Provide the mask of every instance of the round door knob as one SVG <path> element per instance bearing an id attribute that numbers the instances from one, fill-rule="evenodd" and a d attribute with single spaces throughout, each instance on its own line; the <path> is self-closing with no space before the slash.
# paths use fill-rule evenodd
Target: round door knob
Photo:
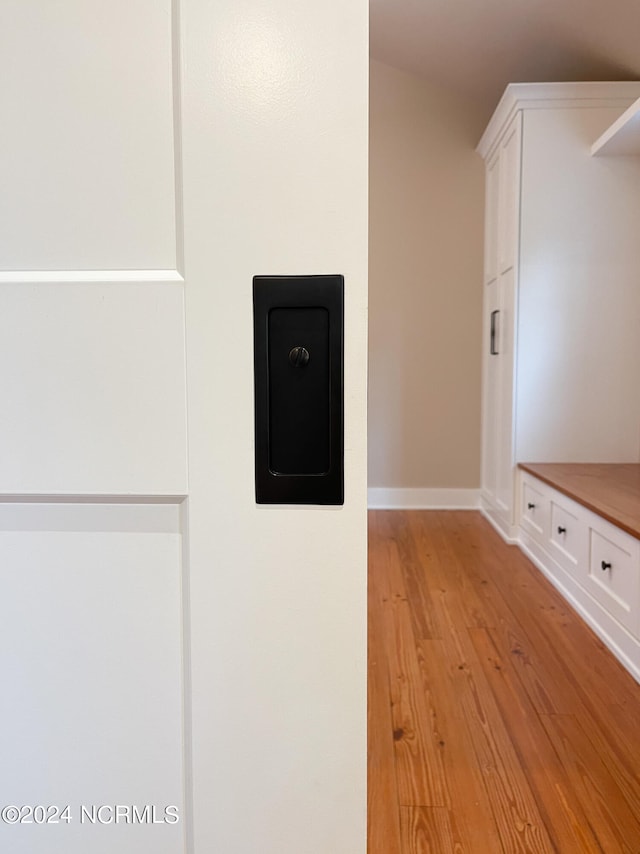
<path id="1" fill-rule="evenodd" d="M 535 506 L 537 506 L 533 503 L 528 503 L 527 506 L 528 509 L 535 509 Z"/>
<path id="2" fill-rule="evenodd" d="M 289 360 L 292 365 L 297 368 L 304 367 L 308 364 L 310 357 L 308 350 L 302 346 L 296 346 L 289 351 Z"/>
<path id="3" fill-rule="evenodd" d="M 612 568 L 612 564 L 603 560 L 601 563 L 601 568 L 604 572 L 605 571 Z"/>
<path id="4" fill-rule="evenodd" d="M 557 529 L 558 534 L 562 534 L 566 533 L 566 527 L 558 526 Z"/>

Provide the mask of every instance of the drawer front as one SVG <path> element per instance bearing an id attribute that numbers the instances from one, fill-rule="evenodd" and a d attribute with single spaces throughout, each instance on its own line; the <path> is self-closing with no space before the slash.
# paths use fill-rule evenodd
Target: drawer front
<path id="1" fill-rule="evenodd" d="M 574 574 L 584 573 L 586 568 L 586 562 L 588 546 L 588 526 L 580 512 L 580 508 L 567 500 L 557 498 L 553 495 L 550 505 L 550 549 L 555 559 L 564 567 Z"/>
<path id="2" fill-rule="evenodd" d="M 544 487 L 536 481 L 532 481 L 527 477 L 523 477 L 521 492 L 521 526 L 538 540 L 544 540 L 547 527 L 549 501 L 544 491 Z"/>
<path id="3" fill-rule="evenodd" d="M 588 590 L 594 598 L 622 624 L 634 634 L 638 636 L 640 605 L 640 559 L 638 541 L 612 526 L 603 529 L 599 524 L 598 529 L 590 527 L 590 554 L 588 582 Z"/>

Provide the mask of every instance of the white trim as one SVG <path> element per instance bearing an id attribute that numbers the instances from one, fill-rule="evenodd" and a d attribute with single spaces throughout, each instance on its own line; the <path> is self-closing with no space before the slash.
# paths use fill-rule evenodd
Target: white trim
<path id="1" fill-rule="evenodd" d="M 480 511 L 484 517 L 492 526 L 505 542 L 512 545 L 518 543 L 517 529 L 512 526 L 507 526 L 506 522 L 502 519 L 500 515 L 496 513 L 495 509 L 488 505 L 486 501 L 480 500 Z"/>
<path id="2" fill-rule="evenodd" d="M 569 107 L 585 107 L 604 106 L 626 108 L 640 96 L 640 81 L 605 82 L 592 82 L 558 83 L 514 83 L 507 86 L 485 131 L 476 148 L 477 152 L 484 158 L 490 153 L 501 132 L 518 109 Z"/>
<path id="3" fill-rule="evenodd" d="M 176 231 L 176 266 L 182 280 L 185 267 L 184 258 L 184 200 L 183 167 L 182 112 L 183 89 L 182 84 L 182 59 L 183 55 L 181 15 L 181 0 L 172 0 L 171 5 L 172 24 L 171 29 L 172 46 L 171 50 L 172 62 L 173 126 L 174 158 L 175 225 Z"/>
<path id="4" fill-rule="evenodd" d="M 7 493 L 0 493 L 0 508 L 5 504 L 91 504 L 158 505 L 162 504 L 171 505 L 179 505 L 183 503 L 187 496 L 183 494 L 170 495 L 166 494 L 146 495 L 134 493 L 122 494 L 83 493 L 31 494 L 23 493 L 19 494 Z"/>
<path id="5" fill-rule="evenodd" d="M 637 155 L 640 151 L 640 97 L 598 138 L 591 148 L 591 156 L 606 155 Z"/>
<path id="6" fill-rule="evenodd" d="M 181 533 L 181 504 L 164 502 L 122 503 L 108 500 L 104 503 L 91 502 L 87 503 L 58 502 L 0 502 L 0 531 L 5 532 L 73 532 L 162 533 Z"/>
<path id="7" fill-rule="evenodd" d="M 480 489 L 398 488 L 373 487 L 368 489 L 368 505 L 370 509 L 479 509 Z"/>
<path id="8" fill-rule="evenodd" d="M 136 282 L 184 282 L 184 278 L 178 271 L 162 269 L 152 270 L 35 270 L 13 271 L 0 271 L 0 284 L 61 283 L 82 283 L 105 282 L 119 283 Z"/>

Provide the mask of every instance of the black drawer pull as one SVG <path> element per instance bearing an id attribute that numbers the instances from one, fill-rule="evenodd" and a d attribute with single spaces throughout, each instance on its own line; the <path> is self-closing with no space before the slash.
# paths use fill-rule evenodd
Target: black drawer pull
<path id="1" fill-rule="evenodd" d="M 535 509 L 536 505 L 533 503 L 528 503 L 527 506 L 527 508 L 531 510 L 531 509 Z"/>
<path id="2" fill-rule="evenodd" d="M 567 530 L 566 527 L 558 526 L 557 529 L 557 533 L 560 534 L 565 534 Z"/>
<path id="3" fill-rule="evenodd" d="M 601 563 L 601 569 L 604 571 L 608 570 L 612 568 L 612 564 L 603 560 Z"/>

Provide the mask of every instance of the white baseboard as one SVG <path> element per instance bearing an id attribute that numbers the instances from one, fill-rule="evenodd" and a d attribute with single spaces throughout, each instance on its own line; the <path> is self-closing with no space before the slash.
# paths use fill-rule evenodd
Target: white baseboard
<path id="1" fill-rule="evenodd" d="M 518 528 L 514 526 L 509 526 L 496 510 L 485 500 L 481 496 L 480 501 L 480 508 L 484 517 L 492 526 L 501 537 L 509 544 L 518 544 Z"/>
<path id="2" fill-rule="evenodd" d="M 402 488 L 368 488 L 368 505 L 370 509 L 478 509 L 480 505 L 480 489 Z"/>

